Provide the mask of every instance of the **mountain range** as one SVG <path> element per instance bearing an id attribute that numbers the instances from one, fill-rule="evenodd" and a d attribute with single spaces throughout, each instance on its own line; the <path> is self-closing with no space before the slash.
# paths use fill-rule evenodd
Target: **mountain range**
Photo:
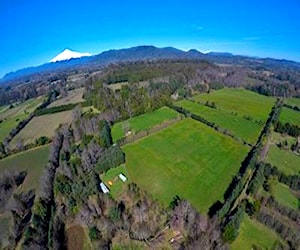
<path id="1" fill-rule="evenodd" d="M 189 59 L 208 60 L 217 63 L 222 63 L 262 67 L 277 67 L 300 70 L 300 63 L 287 60 L 281 60 L 269 58 L 262 58 L 234 55 L 227 53 L 212 52 L 204 54 L 195 49 L 185 51 L 171 47 L 159 48 L 152 46 L 139 46 L 131 48 L 105 51 L 97 55 L 92 56 L 88 53 L 81 53 L 72 51 L 67 49 L 50 61 L 52 62 L 35 67 L 31 67 L 22 69 L 6 74 L 0 82 L 7 82 L 29 80 L 32 75 L 53 72 L 53 71 L 57 72 L 70 70 L 83 69 L 89 70 L 96 68 L 100 68 L 111 63 L 116 63 L 120 62 L 146 60 L 171 59 L 169 60 L 180 59 Z"/>

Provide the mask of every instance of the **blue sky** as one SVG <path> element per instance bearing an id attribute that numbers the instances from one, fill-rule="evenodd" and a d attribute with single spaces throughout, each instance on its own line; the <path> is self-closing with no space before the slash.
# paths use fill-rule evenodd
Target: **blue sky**
<path id="1" fill-rule="evenodd" d="M 85 0 L 81 1 L 57 0 L 7 0 L 0 2 L 0 52 L 0 77 L 7 73 L 24 67 L 38 65 L 48 61 L 66 48 L 82 52 L 88 52 L 96 54 L 108 49 L 129 47 L 139 45 L 172 46 L 186 50 L 191 48 L 195 48 L 201 51 L 223 51 L 246 55 L 289 59 L 300 61 L 300 0 L 282 0 L 264 1 L 260 0 L 204 1 L 150 0 L 152 1 L 134 0 L 121 1 L 111 0 L 104 1 L 96 0 Z"/>

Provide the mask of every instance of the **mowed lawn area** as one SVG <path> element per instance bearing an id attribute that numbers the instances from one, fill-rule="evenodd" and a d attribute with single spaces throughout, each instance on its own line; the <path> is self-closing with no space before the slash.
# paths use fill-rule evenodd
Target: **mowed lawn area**
<path id="1" fill-rule="evenodd" d="M 9 109 L 9 107 L 4 107 L 4 108 L 0 110 L 0 120 L 3 120 L 0 124 L 0 141 L 4 141 L 2 140 L 9 134 L 12 129 L 16 128 L 19 122 L 29 117 L 30 113 L 31 113 L 42 103 L 43 99 L 43 97 L 38 97 L 38 98 L 27 100 L 26 102 L 18 104 L 15 104 L 14 108 Z"/>
<path id="2" fill-rule="evenodd" d="M 49 150 L 49 145 L 44 146 L 33 149 L 16 154 L 0 160 L 0 174 L 7 170 L 22 171 L 27 170 L 27 176 L 24 182 L 21 186 L 21 190 L 27 190 L 35 188 L 37 191 L 39 186 L 39 180 L 43 170 L 48 162 Z"/>
<path id="3" fill-rule="evenodd" d="M 186 100 L 182 100 L 175 103 L 176 106 L 182 107 L 190 111 L 190 112 L 200 116 L 211 122 L 214 122 L 218 126 L 228 130 L 234 135 L 242 139 L 251 144 L 255 144 L 260 133 L 263 127 L 263 124 L 259 124 L 253 121 L 246 120 L 246 119 L 239 116 L 228 113 L 221 110 L 211 108 L 201 104 Z"/>
<path id="4" fill-rule="evenodd" d="M 48 106 L 48 108 L 55 107 L 63 105 L 72 104 L 81 103 L 79 102 L 84 102 L 83 96 L 84 92 L 84 88 L 78 88 L 80 89 L 76 89 L 69 91 L 68 90 L 68 95 L 65 97 L 59 99 L 55 101 Z"/>
<path id="5" fill-rule="evenodd" d="M 187 118 L 176 123 L 171 126 L 143 139 L 123 147 L 126 154 L 126 166 L 130 175 L 131 181 L 136 183 L 166 205 L 168 205 L 176 194 L 182 198 L 186 199 L 202 213 L 208 212 L 208 208 L 218 199 L 222 200 L 223 195 L 226 188 L 238 170 L 242 161 L 248 152 L 249 148 L 203 124 L 194 120 Z"/>
<path id="6" fill-rule="evenodd" d="M 256 120 L 266 121 L 271 110 L 276 100 L 275 98 L 271 97 L 264 96 L 248 90 L 244 89 L 239 89 L 225 88 L 220 90 L 198 95 L 194 97 L 194 100 L 203 103 L 207 101 L 211 102 L 215 102 L 217 108 L 224 110 L 228 112 L 235 112 L 241 116 L 250 116 Z"/>
<path id="7" fill-rule="evenodd" d="M 129 174 L 125 165 L 122 165 L 115 168 L 112 168 L 100 176 L 101 179 L 106 185 L 110 190 L 110 193 L 114 199 L 118 198 L 118 196 L 122 194 L 123 190 L 130 181 Z M 119 178 L 119 174 L 121 173 L 123 174 L 127 177 L 127 181 L 125 182 L 124 182 Z M 112 185 L 109 184 L 111 183 Z"/>
<path id="8" fill-rule="evenodd" d="M 121 138 L 125 136 L 124 131 L 125 126 L 126 128 L 130 130 L 135 132 L 136 133 L 143 130 L 149 129 L 156 125 L 160 124 L 166 121 L 177 118 L 179 115 L 177 112 L 167 107 L 163 107 L 161 108 L 156 110 L 152 112 L 146 113 L 142 115 L 134 117 L 125 121 L 114 124 L 112 128 L 112 136 L 114 141 L 116 141 Z"/>
<path id="9" fill-rule="evenodd" d="M 239 231 L 239 235 L 237 239 L 232 243 L 230 249 L 235 250 L 249 250 L 256 249 L 252 246 L 260 247 L 257 249 L 271 249 L 279 242 L 285 244 L 281 238 L 277 235 L 275 231 L 271 230 L 267 227 L 255 220 L 245 215 Z"/>
<path id="10" fill-rule="evenodd" d="M 21 139 L 23 140 L 24 144 L 32 143 L 33 142 L 38 138 L 42 136 L 46 136 L 51 138 L 54 134 L 56 129 L 58 128 L 60 124 L 66 123 L 70 123 L 72 119 L 72 111 L 66 111 L 62 112 L 46 115 L 34 117 L 14 138 L 10 144 L 14 147 L 20 138 Z"/>
<path id="11" fill-rule="evenodd" d="M 279 117 L 279 121 L 283 123 L 289 123 L 291 124 L 300 126 L 300 112 L 298 111 L 293 110 L 289 108 L 283 107 Z"/>
<path id="12" fill-rule="evenodd" d="M 299 174 L 300 172 L 300 156 L 299 156 L 288 150 L 280 149 L 275 145 L 271 145 L 269 149 L 268 154 L 265 161 L 275 166 L 286 174 L 289 175 Z"/>

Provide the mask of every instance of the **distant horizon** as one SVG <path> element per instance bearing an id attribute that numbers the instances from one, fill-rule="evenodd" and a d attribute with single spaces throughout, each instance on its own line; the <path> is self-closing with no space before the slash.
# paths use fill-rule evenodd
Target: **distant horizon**
<path id="1" fill-rule="evenodd" d="M 91 56 L 96 56 L 104 52 L 106 52 L 112 50 L 117 50 L 128 49 L 132 48 L 145 46 L 147 47 L 151 47 L 151 46 L 162 49 L 165 48 L 172 48 L 187 52 L 194 49 L 204 54 L 213 53 L 226 53 L 230 54 L 234 56 L 240 56 L 252 58 L 263 59 L 268 59 L 268 58 L 276 60 L 284 60 L 293 62 L 298 63 L 300 64 L 300 59 L 299 61 L 291 59 L 285 58 L 277 58 L 268 56 L 264 57 L 255 55 L 240 54 L 236 54 L 229 51 L 209 51 L 211 50 L 201 51 L 202 50 L 196 48 L 192 48 L 184 49 L 173 46 L 162 46 L 164 47 L 154 45 L 146 44 L 142 44 L 140 45 L 132 46 L 130 47 L 112 48 L 101 51 L 100 52 L 95 54 L 91 53 L 90 52 Z M 33 65 L 29 65 L 24 67 L 18 68 L 14 70 L 7 72 L 2 75 L 0 75 L 0 79 L 5 79 L 4 77 L 9 74 L 17 72 L 24 69 L 29 68 L 37 67 L 50 63 L 54 63 L 56 62 L 51 62 L 51 58 L 49 60 L 45 62 L 41 62 L 40 64 Z M 52 59 L 61 53 L 66 50 L 70 50 L 75 52 L 84 53 L 89 53 L 89 51 L 81 51 L 75 50 L 69 47 L 66 47 L 60 51 L 58 54 L 54 55 Z"/>
<path id="2" fill-rule="evenodd" d="M 231 53 L 235 55 L 243 55 L 252 57 L 282 59 L 300 62 L 300 42 L 299 23 L 297 19 L 300 15 L 300 1 L 292 0 L 284 2 L 277 0 L 270 2 L 254 0 L 248 0 L 219 1 L 213 5 L 208 1 L 200 0 L 187 0 L 183 2 L 179 0 L 151 1 L 120 1 L 116 0 L 108 1 L 86 0 L 61 1 L 18 0 L 0 2 L 0 27 L 2 39 L 0 39 L 0 77 L 23 68 L 40 65 L 49 61 L 65 48 L 69 48 L 75 51 L 97 54 L 112 49 L 119 49 L 148 44 L 158 47 L 173 47 L 184 50 L 196 49 L 202 52 L 209 51 Z"/>

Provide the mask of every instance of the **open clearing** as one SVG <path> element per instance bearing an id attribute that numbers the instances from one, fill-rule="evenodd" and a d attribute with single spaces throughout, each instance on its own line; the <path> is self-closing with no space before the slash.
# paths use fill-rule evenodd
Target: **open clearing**
<path id="1" fill-rule="evenodd" d="M 204 105 L 193 102 L 186 100 L 181 100 L 183 101 L 176 102 L 176 106 L 182 107 L 188 110 L 193 113 L 202 117 L 209 121 L 213 122 L 220 127 L 226 129 L 236 136 L 248 142 L 248 143 L 255 144 L 263 126 L 252 121 L 247 120 L 239 116 L 228 113 L 221 110 L 211 108 Z"/>
<path id="2" fill-rule="evenodd" d="M 72 104 L 81 103 L 79 102 L 84 102 L 83 96 L 84 92 L 84 88 L 78 88 L 80 89 L 76 89 L 69 91 L 67 96 L 59 99 L 55 101 L 48 106 L 48 108 L 55 107 L 63 105 Z"/>
<path id="3" fill-rule="evenodd" d="M 276 245 L 277 241 L 278 242 L 284 243 L 281 239 L 275 232 L 271 230 L 267 227 L 255 220 L 251 219 L 246 215 L 245 215 L 242 223 L 240 229 L 238 238 L 231 244 L 231 249 L 236 250 L 250 250 L 254 249 L 253 245 L 261 247 L 257 249 L 272 249 L 272 247 Z"/>
<path id="4" fill-rule="evenodd" d="M 286 98 L 286 103 L 290 105 L 300 107 L 300 98 L 288 98 L 287 100 Z"/>
<path id="5" fill-rule="evenodd" d="M 280 114 L 279 121 L 283 123 L 289 123 L 291 124 L 300 126 L 300 112 L 298 111 L 293 110 L 289 108 L 283 107 L 281 112 Z"/>
<path id="6" fill-rule="evenodd" d="M 13 224 L 14 226 L 12 214 L 11 212 L 4 212 L 6 213 L 0 214 L 0 245 L 1 249 L 4 249 L 8 244 L 9 246 L 9 238 L 12 234 L 13 232 Z"/>
<path id="7" fill-rule="evenodd" d="M 23 140 L 24 144 L 32 143 L 33 142 L 38 138 L 42 136 L 46 136 L 50 138 L 54 135 L 56 128 L 58 128 L 60 124 L 66 123 L 70 123 L 72 119 L 72 111 L 64 111 L 64 112 L 34 117 L 14 138 L 11 143 L 12 146 L 15 146 L 19 139 Z"/>
<path id="8" fill-rule="evenodd" d="M 85 233 L 83 229 L 80 225 L 73 225 L 68 228 L 66 233 L 67 235 L 67 249 L 78 250 L 82 250 L 84 246 L 85 237 Z"/>
<path id="9" fill-rule="evenodd" d="M 297 210 L 299 201 L 298 201 L 297 197 L 294 196 L 289 187 L 281 183 L 277 183 L 277 184 L 273 186 L 273 193 L 275 200 L 284 205 Z"/>
<path id="10" fill-rule="evenodd" d="M 121 165 L 121 166 L 114 168 L 110 169 L 106 172 L 100 176 L 101 179 L 106 185 L 110 190 L 110 194 L 111 194 L 113 198 L 117 198 L 121 193 L 122 195 L 123 188 L 124 188 L 126 184 L 130 183 L 129 173 L 124 165 Z M 127 177 L 127 181 L 125 183 L 121 181 L 121 179 L 117 176 L 121 173 L 122 173 Z M 108 184 L 111 183 L 112 185 Z"/>
<path id="11" fill-rule="evenodd" d="M 15 104 L 15 108 L 9 109 L 8 107 L 4 108 L 0 111 L 0 120 L 4 120 L 0 123 L 0 141 L 4 141 L 3 140 L 10 132 L 13 129 L 17 126 L 19 122 L 29 117 L 30 113 L 31 113 L 42 103 L 43 99 L 43 97 L 37 97 L 39 98 L 27 100 L 26 102 L 19 104 Z"/>
<path id="12" fill-rule="evenodd" d="M 220 90 L 214 91 L 208 94 L 203 94 L 195 96 L 193 100 L 203 103 L 207 101 L 211 102 L 215 102 L 217 108 L 224 110 L 228 112 L 235 112 L 241 116 L 250 116 L 257 120 L 266 121 L 271 110 L 276 100 L 275 98 L 271 97 L 267 97 L 253 92 L 248 90 L 242 89 L 235 89 L 225 88 Z"/>
<path id="13" fill-rule="evenodd" d="M 125 136 L 124 131 L 126 129 L 136 133 L 141 131 L 144 130 L 149 129 L 156 125 L 163 123 L 165 121 L 177 118 L 179 115 L 177 112 L 167 107 L 163 107 L 159 109 L 152 112 L 146 113 L 142 115 L 134 117 L 125 121 L 114 124 L 112 128 L 112 135 L 114 142 L 115 142 Z"/>
<path id="14" fill-rule="evenodd" d="M 23 184 L 20 186 L 22 190 L 28 190 L 34 188 L 38 191 L 39 184 L 39 180 L 43 170 L 45 167 L 48 161 L 49 149 L 49 145 L 36 148 L 16 154 L 0 160 L 0 173 L 2 173 L 6 170 L 10 170 L 21 171 L 27 170 L 28 174 Z"/>
<path id="15" fill-rule="evenodd" d="M 191 119 L 185 119 L 173 125 L 141 140 L 123 147 L 126 154 L 126 166 L 129 172 L 131 180 L 136 183 L 166 205 L 168 206 L 174 196 L 178 195 L 182 198 L 189 200 L 201 213 L 206 213 L 211 205 L 219 199 L 222 200 L 224 191 L 230 182 L 232 178 L 238 171 L 241 162 L 247 153 L 249 148 L 222 134 L 217 132 L 201 123 Z"/>
<path id="16" fill-rule="evenodd" d="M 276 144 L 281 143 L 282 143 L 282 144 L 286 142 L 288 143 L 288 146 L 290 149 L 291 145 L 292 145 L 296 143 L 297 139 L 294 137 L 284 134 L 278 133 L 274 131 L 272 133 L 272 137 L 271 139 L 272 143 Z"/>
<path id="17" fill-rule="evenodd" d="M 300 170 L 300 156 L 297 155 L 288 150 L 279 149 L 276 145 L 271 145 L 267 156 L 266 158 L 266 162 L 270 163 L 275 166 L 286 174 L 288 175 L 299 174 Z"/>

